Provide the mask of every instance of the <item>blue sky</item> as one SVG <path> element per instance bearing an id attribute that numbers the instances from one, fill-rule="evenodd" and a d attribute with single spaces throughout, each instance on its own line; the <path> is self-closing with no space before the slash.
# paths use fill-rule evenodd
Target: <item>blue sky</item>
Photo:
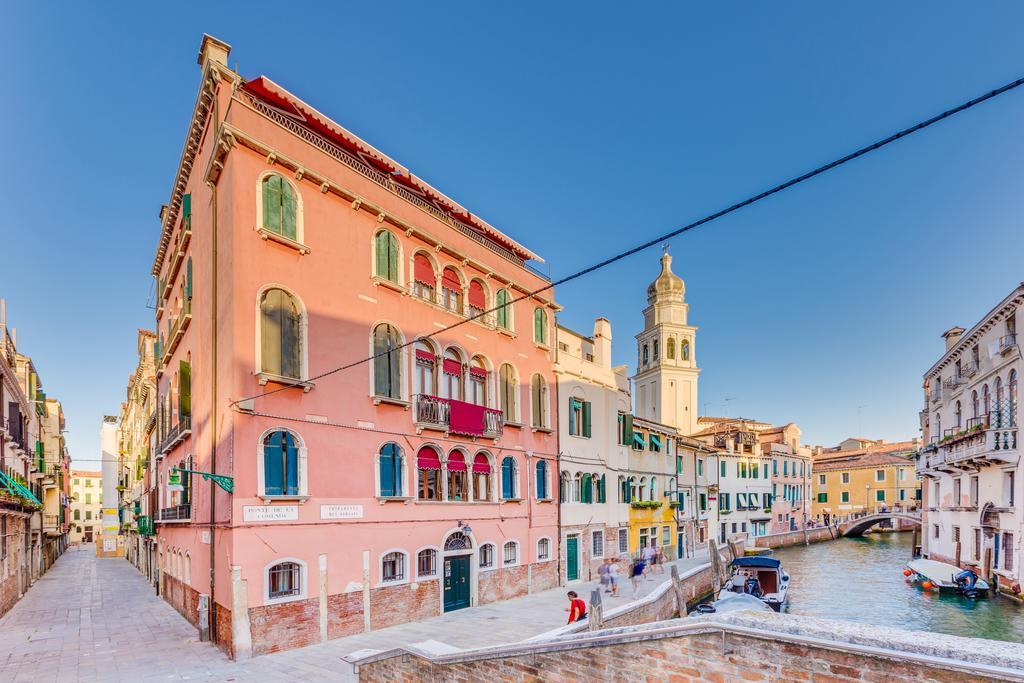
<path id="1" fill-rule="evenodd" d="M 1024 44 L 1018 39 L 1024 5 L 1013 3 L 734 3 L 572 4 L 389 3 L 296 5 L 223 3 L 99 6 L 34 2 L 9 5 L 0 32 L 0 55 L 7 66 L 0 126 L 6 162 L 0 167 L 0 289 L 23 351 L 34 356 L 47 392 L 65 402 L 72 456 L 82 468 L 96 465 L 101 415 L 116 412 L 135 359 L 135 329 L 152 326 L 150 267 L 158 234 L 157 209 L 167 199 L 200 74 L 194 60 L 203 31 L 233 44 L 232 61 L 244 76 L 268 75 L 541 255 L 556 278 L 664 230 L 687 222 L 1024 74 Z M 853 434 L 893 439 L 917 435 L 921 375 L 942 351 L 941 332 L 956 324 L 970 326 L 1024 277 L 1020 269 L 1023 88 L 807 184 L 672 241 L 676 272 L 685 278 L 692 323 L 698 326 L 701 412 L 799 422 L 807 442 L 829 444 Z M 612 319 L 616 361 L 633 364 L 646 284 L 657 275 L 657 248 L 559 290 L 563 324 L 586 332 L 598 314 Z"/>

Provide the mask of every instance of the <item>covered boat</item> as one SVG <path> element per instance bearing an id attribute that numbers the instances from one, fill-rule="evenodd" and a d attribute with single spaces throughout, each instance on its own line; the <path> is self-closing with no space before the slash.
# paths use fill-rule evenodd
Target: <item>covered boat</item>
<path id="1" fill-rule="evenodd" d="M 919 582 L 923 585 L 927 583 L 940 590 L 956 592 L 971 598 L 984 597 L 990 589 L 989 584 L 978 576 L 973 570 L 960 568 L 950 564 L 928 559 L 915 559 L 908 562 L 906 574 L 911 581 Z"/>
<path id="2" fill-rule="evenodd" d="M 772 612 L 772 608 L 760 599 L 748 594 L 729 591 L 722 591 L 716 601 L 700 604 L 689 616 L 697 616 L 710 613 L 723 613 L 748 610 Z"/>
<path id="3" fill-rule="evenodd" d="M 762 601 L 774 610 L 779 612 L 786 601 L 790 577 L 781 567 L 780 561 L 774 558 L 761 556 L 735 558 L 730 565 L 733 573 L 724 590 L 750 595 Z"/>

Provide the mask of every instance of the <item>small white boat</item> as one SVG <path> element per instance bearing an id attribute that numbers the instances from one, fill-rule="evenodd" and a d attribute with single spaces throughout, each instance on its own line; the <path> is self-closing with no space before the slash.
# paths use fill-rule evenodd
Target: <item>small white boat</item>
<path id="1" fill-rule="evenodd" d="M 924 583 L 928 582 L 940 590 L 957 592 L 972 598 L 984 596 L 990 589 L 989 584 L 978 576 L 973 570 L 965 570 L 950 564 L 928 559 L 916 559 L 910 561 L 907 566 L 909 573 L 908 578 L 912 581 Z"/>
<path id="2" fill-rule="evenodd" d="M 709 603 L 700 604 L 690 616 L 697 616 L 710 613 L 724 613 L 747 610 L 772 612 L 772 608 L 760 599 L 748 594 L 729 591 L 722 591 L 719 595 L 719 599 Z"/>
<path id="3" fill-rule="evenodd" d="M 731 564 L 733 573 L 724 590 L 756 597 L 775 611 L 779 612 L 787 599 L 790 577 L 781 567 L 780 561 L 774 558 L 761 556 L 735 558 Z"/>

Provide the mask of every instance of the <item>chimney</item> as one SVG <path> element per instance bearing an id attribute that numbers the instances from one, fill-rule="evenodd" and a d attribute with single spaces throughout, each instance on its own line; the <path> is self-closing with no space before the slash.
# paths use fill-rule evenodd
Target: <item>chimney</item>
<path id="1" fill-rule="evenodd" d="M 610 321 L 602 317 L 595 320 L 593 333 L 594 359 L 595 363 L 604 368 L 611 368 L 611 351 L 612 337 Z"/>
<path id="2" fill-rule="evenodd" d="M 214 37 L 204 33 L 197 59 L 197 63 L 202 67 L 209 61 L 227 66 L 227 59 L 230 52 L 231 46 L 224 42 Z"/>
<path id="3" fill-rule="evenodd" d="M 965 330 L 961 327 L 955 327 L 948 330 L 942 335 L 944 338 L 946 343 L 945 348 L 947 352 L 959 341 Z"/>

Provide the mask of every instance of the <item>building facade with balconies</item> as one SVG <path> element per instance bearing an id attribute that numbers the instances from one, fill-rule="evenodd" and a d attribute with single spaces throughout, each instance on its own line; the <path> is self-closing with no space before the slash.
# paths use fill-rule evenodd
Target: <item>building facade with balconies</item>
<path id="1" fill-rule="evenodd" d="M 597 579 L 597 568 L 606 560 L 628 553 L 629 507 L 616 485 L 628 468 L 628 442 L 622 438 L 623 421 L 631 411 L 628 374 L 625 366 L 612 367 L 612 338 L 610 321 L 599 317 L 595 322 L 592 336 L 586 336 L 558 325 L 556 332 L 556 362 L 560 463 L 559 487 L 562 582 L 568 584 Z"/>
<path id="2" fill-rule="evenodd" d="M 93 544 L 100 537 L 102 526 L 102 472 L 71 469 L 70 473 L 71 485 L 71 496 L 70 513 L 71 523 L 69 537 L 71 543 Z"/>
<path id="3" fill-rule="evenodd" d="M 152 274 L 157 280 L 156 429 L 151 440 L 161 594 L 189 619 L 236 657 L 289 648 L 515 596 L 558 585 L 557 415 L 554 399 L 554 303 L 548 281 L 526 263 L 538 257 L 266 77 L 244 80 L 226 66 L 229 46 L 207 35 L 200 48 L 201 82 L 178 172 L 165 210 Z"/>
<path id="4" fill-rule="evenodd" d="M 924 497 L 922 551 L 927 557 L 974 568 L 997 582 L 1002 591 L 1021 594 L 1021 542 L 1024 531 L 1024 510 L 1018 427 L 1021 421 L 1019 387 L 1022 359 L 1016 331 L 1019 312 L 1024 301 L 1024 283 L 1011 292 L 969 330 L 956 326 L 945 333 L 945 353 L 924 375 L 924 408 L 920 414 L 925 443 L 917 457 L 917 469 L 922 478 Z"/>

